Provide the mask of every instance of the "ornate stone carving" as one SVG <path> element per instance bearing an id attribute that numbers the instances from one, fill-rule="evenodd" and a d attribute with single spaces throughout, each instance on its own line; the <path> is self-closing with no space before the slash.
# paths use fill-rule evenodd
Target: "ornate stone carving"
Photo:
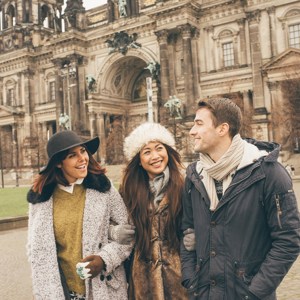
<path id="1" fill-rule="evenodd" d="M 114 38 L 111 40 L 109 39 L 105 41 L 108 46 L 109 50 L 109 54 L 111 54 L 115 52 L 118 52 L 124 55 L 126 55 L 127 52 L 129 48 L 140 48 L 142 45 L 136 41 L 138 36 L 136 32 L 131 35 L 127 35 L 129 34 L 124 31 L 120 31 L 120 32 L 115 33 Z"/>
<path id="2" fill-rule="evenodd" d="M 160 44 L 167 43 L 168 35 L 168 30 L 161 30 L 156 32 L 155 33 L 156 37 L 157 36 L 158 41 Z"/>
<path id="3" fill-rule="evenodd" d="M 157 62 L 150 62 L 145 69 L 148 69 L 150 73 L 152 78 L 156 80 L 159 80 L 160 74 L 160 64 Z"/>
<path id="4" fill-rule="evenodd" d="M 247 12 L 246 15 L 250 25 L 257 24 L 260 22 L 261 14 L 262 13 L 258 10 L 251 12 Z"/>

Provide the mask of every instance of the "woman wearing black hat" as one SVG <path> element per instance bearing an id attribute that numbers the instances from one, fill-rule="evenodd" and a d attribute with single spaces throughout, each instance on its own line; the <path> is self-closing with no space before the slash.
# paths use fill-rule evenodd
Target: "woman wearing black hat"
<path id="1" fill-rule="evenodd" d="M 99 137 L 85 142 L 72 131 L 62 131 L 52 136 L 49 140 L 47 146 L 49 160 L 45 168 L 40 172 L 27 196 L 29 202 L 28 255 L 31 264 L 33 287 L 33 292 L 35 299 L 53 299 L 57 300 L 70 299 L 81 299 L 122 300 L 127 299 L 125 272 L 122 263 L 129 255 L 133 245 L 121 245 L 113 241 L 108 241 L 108 231 L 110 222 L 121 224 L 127 224 L 127 214 L 125 206 L 120 196 L 104 173 L 106 172 L 95 160 L 92 155 L 96 152 L 99 146 Z"/>

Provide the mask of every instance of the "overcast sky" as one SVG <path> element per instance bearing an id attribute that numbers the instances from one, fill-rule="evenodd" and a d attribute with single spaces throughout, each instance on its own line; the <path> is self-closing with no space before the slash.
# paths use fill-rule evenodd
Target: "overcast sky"
<path id="1" fill-rule="evenodd" d="M 83 6 L 84 6 L 86 10 L 99 6 L 103 4 L 106 4 L 107 2 L 107 0 L 83 0 Z"/>

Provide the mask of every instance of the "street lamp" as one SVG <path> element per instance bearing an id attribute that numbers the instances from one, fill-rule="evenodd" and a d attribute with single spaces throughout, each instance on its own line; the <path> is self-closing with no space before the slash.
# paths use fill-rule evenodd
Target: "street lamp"
<path id="1" fill-rule="evenodd" d="M 147 95 L 148 113 L 148 122 L 153 122 L 153 108 L 152 95 L 153 97 L 152 88 L 152 77 L 146 77 Z"/>
<path id="2" fill-rule="evenodd" d="M 2 140 L 2 129 L 0 126 L 0 156 L 1 172 L 1 180 L 2 188 L 4 188 L 4 181 L 3 166 L 3 155 Z"/>
<path id="3" fill-rule="evenodd" d="M 13 125 L 12 131 L 13 137 L 13 145 L 15 145 L 16 157 L 16 166 L 15 170 L 16 178 L 16 187 L 19 187 L 19 157 L 18 142 L 17 129 L 17 125 Z"/>

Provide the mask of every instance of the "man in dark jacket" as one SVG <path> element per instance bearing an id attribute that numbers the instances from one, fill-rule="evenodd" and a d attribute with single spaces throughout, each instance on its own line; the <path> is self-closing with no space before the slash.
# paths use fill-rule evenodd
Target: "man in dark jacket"
<path id="1" fill-rule="evenodd" d="M 189 133 L 194 139 L 194 150 L 200 153 L 200 160 L 188 166 L 183 203 L 183 212 L 182 229 L 184 233 L 193 232 L 185 236 L 181 245 L 182 282 L 189 292 L 191 299 L 229 300 L 252 299 L 276 300 L 276 289 L 298 256 L 300 248 L 300 219 L 291 178 L 281 164 L 277 162 L 280 146 L 276 144 L 242 139 L 239 134 L 241 123 L 241 110 L 229 99 L 220 98 L 199 102 L 193 126 Z M 187 247 L 186 238 L 195 236 L 195 245 Z"/>

